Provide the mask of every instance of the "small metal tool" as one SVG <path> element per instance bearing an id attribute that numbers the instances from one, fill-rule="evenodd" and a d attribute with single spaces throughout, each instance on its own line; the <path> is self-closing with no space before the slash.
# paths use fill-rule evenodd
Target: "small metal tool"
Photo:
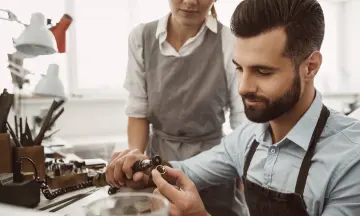
<path id="1" fill-rule="evenodd" d="M 133 166 L 132 169 L 134 173 L 136 172 L 143 171 L 149 168 L 154 166 L 155 167 L 159 165 L 161 165 L 162 161 L 160 156 L 154 156 L 153 158 L 149 159 L 145 159 L 137 161 L 136 162 Z"/>
<path id="2" fill-rule="evenodd" d="M 160 166 L 164 168 L 162 170 L 159 165 L 161 165 L 162 161 L 160 156 L 154 156 L 153 158 L 149 159 L 143 159 L 135 162 L 135 163 L 132 168 L 133 172 L 135 173 L 140 171 L 144 171 L 149 168 L 156 168 L 158 169 L 160 173 L 164 173 L 165 168 L 162 166 Z M 98 173 L 92 180 L 93 185 L 97 187 L 103 187 L 108 185 L 108 183 L 106 179 L 106 174 L 104 173 Z M 118 188 L 112 186 L 112 187 L 109 188 L 108 193 L 109 195 L 114 194 L 115 194 L 118 189 Z"/>

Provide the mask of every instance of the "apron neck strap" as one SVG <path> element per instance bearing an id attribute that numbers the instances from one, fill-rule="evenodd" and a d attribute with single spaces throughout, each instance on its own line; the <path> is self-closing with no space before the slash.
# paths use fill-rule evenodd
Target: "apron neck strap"
<path id="1" fill-rule="evenodd" d="M 314 154 L 316 145 L 324 128 L 328 118 L 330 116 L 330 112 L 324 104 L 322 107 L 321 113 L 316 125 L 310 141 L 309 147 L 302 162 L 299 173 L 295 189 L 296 194 L 303 194 L 304 189 L 305 187 L 306 181 L 311 164 L 311 160 Z M 256 140 L 254 140 L 251 146 L 245 161 L 244 168 L 244 172 L 243 174 L 246 179 L 247 175 L 247 174 L 249 166 L 259 144 Z"/>
<path id="2" fill-rule="evenodd" d="M 247 176 L 248 169 L 249 167 L 254 154 L 255 153 L 257 148 L 259 144 L 255 139 L 254 140 L 251 146 L 245 161 L 244 168 L 244 172 L 243 174 L 246 179 Z"/>
<path id="3" fill-rule="evenodd" d="M 320 116 L 313 132 L 309 146 L 307 151 L 302 162 L 298 176 L 297 183 L 296 182 L 295 192 L 298 194 L 303 194 L 309 169 L 310 169 L 311 164 L 311 160 L 315 152 L 315 148 L 320 136 L 324 129 L 328 118 L 330 116 L 330 112 L 325 105 L 323 105 Z"/>

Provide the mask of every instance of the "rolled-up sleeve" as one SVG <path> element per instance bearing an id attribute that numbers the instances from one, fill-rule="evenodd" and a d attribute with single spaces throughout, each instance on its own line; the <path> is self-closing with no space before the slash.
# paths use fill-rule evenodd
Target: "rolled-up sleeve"
<path id="1" fill-rule="evenodd" d="M 124 88 L 128 91 L 129 95 L 125 108 L 125 112 L 127 116 L 137 118 L 145 118 L 147 114 L 148 102 L 144 64 L 143 52 L 142 35 L 144 24 L 141 24 L 137 26 L 130 32 L 128 42 L 128 62 L 126 76 L 124 84 Z"/>
<path id="2" fill-rule="evenodd" d="M 182 170 L 195 184 L 198 190 L 200 190 L 214 185 L 218 185 L 224 183 L 228 180 L 236 178 L 238 175 L 236 167 L 237 163 L 236 157 L 237 153 L 233 151 L 234 142 L 237 142 L 234 139 L 235 136 L 230 134 L 222 139 L 220 144 L 207 151 L 201 153 L 189 159 L 182 161 L 170 161 L 171 166 Z"/>

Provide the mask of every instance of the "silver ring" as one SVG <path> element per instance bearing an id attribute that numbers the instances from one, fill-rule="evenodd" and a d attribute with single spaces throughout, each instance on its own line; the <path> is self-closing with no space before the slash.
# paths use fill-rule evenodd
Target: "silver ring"
<path id="1" fill-rule="evenodd" d="M 166 170 L 164 166 L 163 165 L 159 165 L 154 168 L 162 175 L 166 173 Z"/>

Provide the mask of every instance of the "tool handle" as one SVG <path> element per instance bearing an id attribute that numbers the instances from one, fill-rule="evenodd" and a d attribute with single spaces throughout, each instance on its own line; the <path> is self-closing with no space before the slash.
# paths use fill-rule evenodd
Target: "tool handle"
<path id="1" fill-rule="evenodd" d="M 149 159 L 144 159 L 136 161 L 135 163 L 132 167 L 132 169 L 134 173 L 136 172 L 143 171 L 153 166 L 161 165 L 162 161 L 160 156 L 154 156 L 153 158 Z"/>
<path id="2" fill-rule="evenodd" d="M 52 118 L 51 119 L 49 125 L 49 127 L 53 126 L 55 122 L 60 116 L 64 111 L 64 108 L 63 108 Z"/>
<path id="3" fill-rule="evenodd" d="M 132 169 L 134 173 L 137 172 L 144 170 L 144 168 L 143 163 L 142 165 L 143 160 L 140 160 L 136 161 L 134 165 L 133 164 Z"/>
<path id="4" fill-rule="evenodd" d="M 162 164 L 162 160 L 160 156 L 158 155 L 155 156 L 151 159 L 153 166 L 157 166 Z"/>

